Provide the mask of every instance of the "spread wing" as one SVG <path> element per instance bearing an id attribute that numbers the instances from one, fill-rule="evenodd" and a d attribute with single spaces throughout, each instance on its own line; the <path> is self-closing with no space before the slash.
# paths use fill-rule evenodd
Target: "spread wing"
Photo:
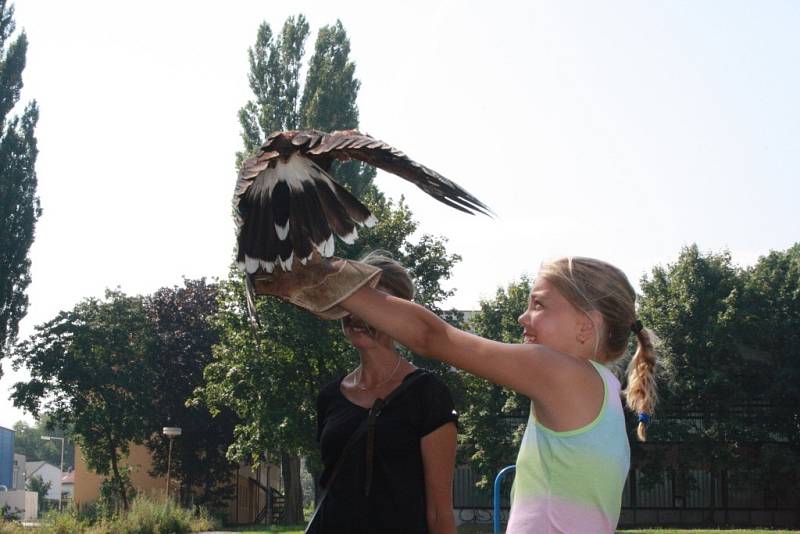
<path id="1" fill-rule="evenodd" d="M 414 161 L 401 151 L 382 141 L 354 130 L 326 134 L 319 132 L 300 132 L 292 138 L 293 145 L 302 148 L 310 158 L 320 158 L 320 163 L 335 159 L 345 161 L 351 159 L 359 160 L 401 177 L 412 183 L 434 198 L 451 207 L 470 214 L 482 213 L 490 216 L 491 210 L 483 203 L 460 186 L 431 169 Z"/>
<path id="2" fill-rule="evenodd" d="M 413 183 L 438 200 L 462 212 L 490 214 L 489 208 L 458 185 L 430 169 L 413 161 L 400 151 L 381 141 L 355 131 L 327 133 L 309 130 L 275 133 L 269 137 L 256 156 L 247 160 L 240 170 L 233 202 L 236 217 L 238 246 L 237 260 L 244 271 L 251 273 L 261 269 L 271 273 L 276 266 L 289 271 L 295 259 L 304 265 L 316 252 L 324 257 L 332 256 L 334 249 L 333 233 L 348 244 L 357 238 L 357 227 L 372 226 L 376 221 L 367 208 L 328 174 L 332 161 L 357 159 L 402 177 Z"/>

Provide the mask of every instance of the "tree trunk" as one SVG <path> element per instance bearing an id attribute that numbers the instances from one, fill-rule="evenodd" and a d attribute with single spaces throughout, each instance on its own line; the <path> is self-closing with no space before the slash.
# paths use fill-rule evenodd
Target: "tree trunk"
<path id="1" fill-rule="evenodd" d="M 119 496 L 123 504 L 123 509 L 127 512 L 129 507 L 127 497 L 127 492 L 124 481 L 123 481 L 119 471 L 118 464 L 117 451 L 115 447 L 111 452 L 111 459 L 113 476 L 116 482 L 117 490 Z"/>
<path id="2" fill-rule="evenodd" d="M 289 453 L 281 453 L 281 460 L 282 472 L 285 494 L 285 510 L 283 520 L 283 524 L 300 524 L 304 522 L 302 491 L 300 476 L 300 457 Z"/>

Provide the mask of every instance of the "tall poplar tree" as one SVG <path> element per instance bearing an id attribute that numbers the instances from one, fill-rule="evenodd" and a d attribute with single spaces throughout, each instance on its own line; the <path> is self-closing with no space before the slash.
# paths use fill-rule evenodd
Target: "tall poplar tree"
<path id="1" fill-rule="evenodd" d="M 216 411 L 230 406 L 242 421 L 235 430 L 236 440 L 229 453 L 234 460 L 263 461 L 265 452 L 280 453 L 287 503 L 284 523 L 297 523 L 303 520 L 299 456 L 308 455 L 312 472 L 319 470 L 315 423 L 315 397 L 323 385 L 351 369 L 359 357 L 342 336 L 338 323 L 326 322 L 274 299 L 259 299 L 258 306 L 263 325 L 255 342 L 244 319 L 242 275 L 234 269 L 229 280 L 220 286 L 221 302 L 219 317 L 220 343 L 215 349 L 215 361 L 206 368 L 206 386 L 197 391 L 197 399 Z M 253 97 L 239 112 L 244 149 L 237 154 L 237 162 L 250 155 L 271 131 L 302 128 L 332 131 L 358 127 L 357 95 L 360 83 L 355 77 L 355 65 L 349 58 L 350 44 L 341 22 L 320 28 L 304 84 L 300 83 L 299 73 L 309 26 L 302 15 L 288 18 L 280 33 L 275 36 L 266 22 L 259 27 L 255 46 L 249 50 L 250 81 Z M 361 238 L 351 247 L 338 241 L 336 255 L 351 258 L 377 247 L 388 251 L 409 268 L 420 288 L 419 301 L 432 306 L 452 294 L 439 286 L 460 258 L 447 253 L 442 239 L 425 235 L 415 242 L 409 241 L 418 226 L 404 202 L 394 203 L 384 198 L 371 183 L 376 171 L 356 161 L 333 167 L 336 178 L 363 200 L 380 221 L 376 227 L 360 229 Z"/>
<path id="2" fill-rule="evenodd" d="M 27 313 L 28 299 L 25 292 L 31 280 L 28 252 L 33 241 L 35 224 L 41 212 L 38 198 L 36 194 L 37 184 L 35 165 L 37 154 L 37 143 L 34 132 L 38 117 L 38 108 L 34 100 L 27 105 L 20 116 L 10 114 L 18 102 L 23 84 L 21 76 L 26 64 L 27 38 L 24 31 L 11 41 L 15 28 L 13 6 L 7 5 L 6 0 L 0 0 L 0 357 L 4 356 L 6 347 L 16 338 L 19 322 Z"/>

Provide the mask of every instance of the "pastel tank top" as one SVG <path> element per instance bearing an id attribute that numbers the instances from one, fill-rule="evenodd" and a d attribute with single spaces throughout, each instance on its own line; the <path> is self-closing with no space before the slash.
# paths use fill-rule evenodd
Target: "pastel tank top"
<path id="1" fill-rule="evenodd" d="M 630 449 L 625 427 L 625 420 L 620 395 L 620 383 L 610 370 L 598 363 L 591 361 L 604 383 L 604 398 L 601 409 L 595 420 L 583 427 L 572 431 L 558 432 L 546 428 L 536 421 L 532 403 L 528 423 L 518 455 L 511 501 L 511 512 L 506 534 L 545 534 L 557 533 L 580 534 L 597 534 L 614 533 L 619 518 L 622 492 L 630 464 Z"/>

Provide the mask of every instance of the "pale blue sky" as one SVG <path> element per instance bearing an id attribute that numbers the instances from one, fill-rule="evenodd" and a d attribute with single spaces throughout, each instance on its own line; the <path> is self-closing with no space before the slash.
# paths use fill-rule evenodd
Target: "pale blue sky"
<path id="1" fill-rule="evenodd" d="M 32 252 L 31 312 L 21 325 L 22 335 L 83 298 L 116 286 L 136 294 L 179 283 L 182 277 L 225 276 L 233 245 L 230 201 L 235 175 L 232 155 L 240 146 L 236 113 L 248 97 L 246 52 L 262 19 L 278 30 L 288 14 L 304 13 L 315 30 L 340 18 L 348 31 L 362 88 L 359 100 L 362 128 L 466 187 L 496 211 L 497 220 L 465 216 L 445 208 L 401 180 L 380 174 L 377 184 L 393 198 L 405 194 L 424 231 L 449 237 L 449 249 L 464 256 L 451 283 L 459 291 L 448 304 L 467 309 L 552 255 L 593 255 L 620 265 L 635 282 L 654 265 L 674 260 L 682 246 L 695 242 L 704 250 L 728 250 L 742 266 L 773 249 L 784 249 L 800 239 L 798 206 L 800 169 L 800 3 L 771 1 L 401 2 L 155 2 L 18 0 L 16 21 L 30 39 L 23 99 L 36 98 L 40 106 L 38 173 L 43 211 Z M 26 378 L 4 362 L 5 376 L 0 383 L 0 425 L 9 426 L 22 417 L 5 398 L 12 382 Z"/>

